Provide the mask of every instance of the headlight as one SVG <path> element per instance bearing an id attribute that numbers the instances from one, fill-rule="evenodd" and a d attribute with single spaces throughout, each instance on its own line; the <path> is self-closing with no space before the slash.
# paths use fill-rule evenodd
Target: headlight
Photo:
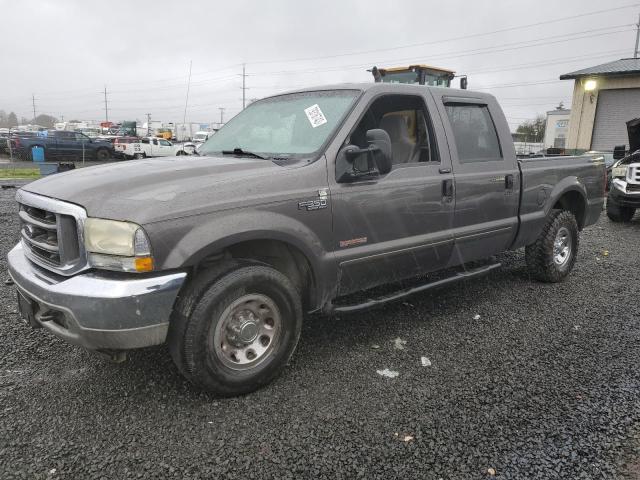
<path id="1" fill-rule="evenodd" d="M 612 167 L 612 176 L 616 178 L 625 178 L 627 175 L 628 166 L 626 165 L 617 165 Z"/>
<path id="2" fill-rule="evenodd" d="M 145 272 L 152 271 L 154 267 L 149 240 L 141 227 L 133 223 L 95 218 L 88 218 L 85 222 L 84 230 L 85 244 L 91 266 L 111 270 L 134 272 Z"/>

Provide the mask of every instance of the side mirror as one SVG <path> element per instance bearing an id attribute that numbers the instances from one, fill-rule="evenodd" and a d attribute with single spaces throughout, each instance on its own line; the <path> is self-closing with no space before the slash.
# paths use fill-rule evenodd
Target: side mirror
<path id="1" fill-rule="evenodd" d="M 614 147 L 613 156 L 613 160 L 617 160 L 621 159 L 625 157 L 626 149 L 626 145 L 619 145 Z"/>
<path id="2" fill-rule="evenodd" d="M 353 182 L 359 179 L 368 178 L 388 173 L 391 169 L 392 164 L 391 151 L 391 142 L 389 136 L 386 131 L 379 129 L 373 129 L 366 132 L 368 147 L 362 148 L 355 145 L 348 145 L 339 152 L 336 161 L 336 178 L 339 183 Z"/>

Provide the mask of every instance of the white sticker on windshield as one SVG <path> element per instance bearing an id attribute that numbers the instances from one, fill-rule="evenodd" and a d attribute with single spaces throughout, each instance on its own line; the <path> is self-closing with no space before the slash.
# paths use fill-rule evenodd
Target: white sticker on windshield
<path id="1" fill-rule="evenodd" d="M 327 120 L 323 113 L 318 104 L 312 106 L 305 109 L 304 111 L 312 127 L 315 128 L 322 125 L 327 123 Z"/>

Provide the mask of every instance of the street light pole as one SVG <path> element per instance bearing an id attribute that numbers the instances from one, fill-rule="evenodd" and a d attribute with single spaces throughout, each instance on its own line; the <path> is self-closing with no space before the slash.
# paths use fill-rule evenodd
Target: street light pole
<path id="1" fill-rule="evenodd" d="M 638 22 L 636 25 L 636 37 L 634 55 L 634 59 L 638 58 L 639 45 L 640 39 L 640 15 L 639 13 Z"/>

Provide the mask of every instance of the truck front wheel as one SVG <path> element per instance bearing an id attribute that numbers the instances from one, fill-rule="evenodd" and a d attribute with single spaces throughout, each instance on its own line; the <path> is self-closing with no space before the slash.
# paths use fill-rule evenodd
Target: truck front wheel
<path id="1" fill-rule="evenodd" d="M 172 318 L 169 335 L 169 346 L 173 359 L 181 373 L 196 386 L 221 396 L 230 396 L 248 393 L 266 385 L 278 375 L 293 354 L 300 335 L 302 320 L 302 311 L 300 295 L 288 278 L 278 271 L 268 266 L 235 264 L 234 266 L 205 273 L 190 284 L 181 295 Z"/>
<path id="2" fill-rule="evenodd" d="M 610 195 L 607 200 L 606 211 L 608 218 L 612 221 L 617 223 L 620 222 L 628 223 L 632 220 L 635 214 L 635 208 L 630 207 L 626 207 L 618 205 L 611 199 Z"/>
<path id="3" fill-rule="evenodd" d="M 577 256 L 579 241 L 579 233 L 577 223 L 573 214 L 568 211 L 554 210 L 550 215 L 537 240 L 532 244 L 527 246 L 525 250 L 525 260 L 531 274 L 540 281 L 556 283 L 563 280 L 573 269 Z"/>

